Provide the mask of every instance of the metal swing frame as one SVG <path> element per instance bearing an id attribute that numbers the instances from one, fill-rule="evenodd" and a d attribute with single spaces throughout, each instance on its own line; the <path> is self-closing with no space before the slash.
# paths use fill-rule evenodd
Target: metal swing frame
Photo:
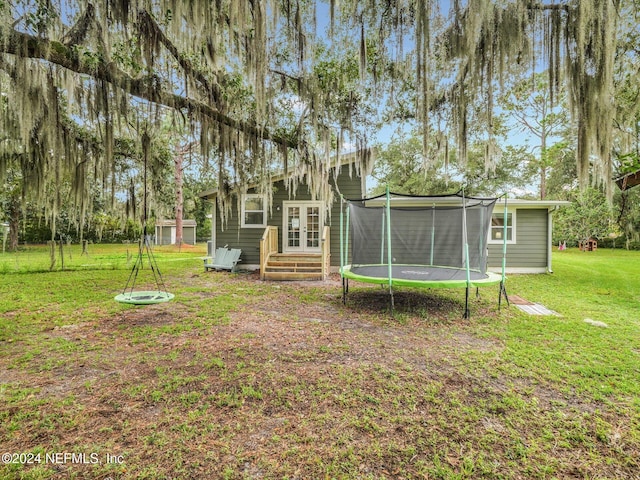
<path id="1" fill-rule="evenodd" d="M 136 305 L 146 305 L 167 302 L 173 299 L 175 295 L 166 291 L 166 287 L 155 256 L 152 251 L 150 237 L 147 232 L 147 172 L 148 144 L 144 149 L 144 180 L 143 221 L 143 234 L 139 242 L 138 254 L 128 278 L 127 282 L 121 294 L 114 297 L 117 302 Z M 146 253 L 157 290 L 135 291 L 134 289 L 138 274 L 144 263 L 144 253 Z M 143 135 L 143 145 L 151 140 L 146 132 Z"/>

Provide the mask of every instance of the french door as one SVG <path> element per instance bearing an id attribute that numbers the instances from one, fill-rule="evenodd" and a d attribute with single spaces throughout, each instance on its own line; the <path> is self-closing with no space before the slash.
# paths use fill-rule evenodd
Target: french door
<path id="1" fill-rule="evenodd" d="M 320 241 L 323 224 L 322 213 L 322 202 L 284 202 L 284 225 L 283 252 L 320 252 L 321 248 Z"/>

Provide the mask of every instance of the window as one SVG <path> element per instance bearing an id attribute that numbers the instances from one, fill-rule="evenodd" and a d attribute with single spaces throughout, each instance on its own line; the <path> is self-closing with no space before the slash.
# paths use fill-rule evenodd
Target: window
<path id="1" fill-rule="evenodd" d="M 245 194 L 242 200 L 242 209 L 241 216 L 242 220 L 241 225 L 242 228 L 262 228 L 266 227 L 267 220 L 266 207 L 266 200 L 265 196 L 256 194 Z"/>
<path id="2" fill-rule="evenodd" d="M 492 216 L 489 243 L 503 243 L 505 231 L 504 226 L 504 213 L 494 213 Z M 507 243 L 515 243 L 515 213 L 507 213 L 506 240 Z"/>

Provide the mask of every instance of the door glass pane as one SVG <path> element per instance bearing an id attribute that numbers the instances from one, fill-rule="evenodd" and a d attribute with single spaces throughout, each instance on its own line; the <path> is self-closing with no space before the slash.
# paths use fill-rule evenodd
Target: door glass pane
<path id="1" fill-rule="evenodd" d="M 307 239 L 306 246 L 309 248 L 318 248 L 320 245 L 320 211 L 319 207 L 307 207 Z"/>
<path id="2" fill-rule="evenodd" d="M 287 238 L 289 248 L 290 247 L 300 247 L 300 207 L 288 207 L 288 213 L 287 223 L 288 227 Z"/>

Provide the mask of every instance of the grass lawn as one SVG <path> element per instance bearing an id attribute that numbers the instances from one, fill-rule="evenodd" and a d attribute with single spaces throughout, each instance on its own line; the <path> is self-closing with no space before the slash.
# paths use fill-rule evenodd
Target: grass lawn
<path id="1" fill-rule="evenodd" d="M 168 247 L 155 251 L 168 289 L 177 296 L 173 302 L 143 307 L 115 303 L 129 275 L 126 246 L 90 246 L 88 257 L 73 249 L 63 271 L 49 271 L 49 252 L 44 248 L 0 255 L 0 454 L 0 478 L 17 479 L 194 479 L 413 479 L 640 478 L 640 252 L 598 250 L 586 253 L 571 250 L 554 253 L 554 274 L 511 276 L 507 282 L 508 293 L 545 305 L 559 316 L 531 316 L 510 305 L 497 312 L 497 287 L 481 289 L 481 298 L 472 300 L 470 320 L 463 320 L 464 290 L 398 290 L 395 319 L 387 315 L 387 295 L 378 287 L 352 283 L 347 304 L 342 305 L 339 277 L 323 282 L 261 282 L 255 273 L 202 272 L 202 246 L 178 252 Z M 137 277 L 141 289 L 155 289 L 148 268 Z"/>

